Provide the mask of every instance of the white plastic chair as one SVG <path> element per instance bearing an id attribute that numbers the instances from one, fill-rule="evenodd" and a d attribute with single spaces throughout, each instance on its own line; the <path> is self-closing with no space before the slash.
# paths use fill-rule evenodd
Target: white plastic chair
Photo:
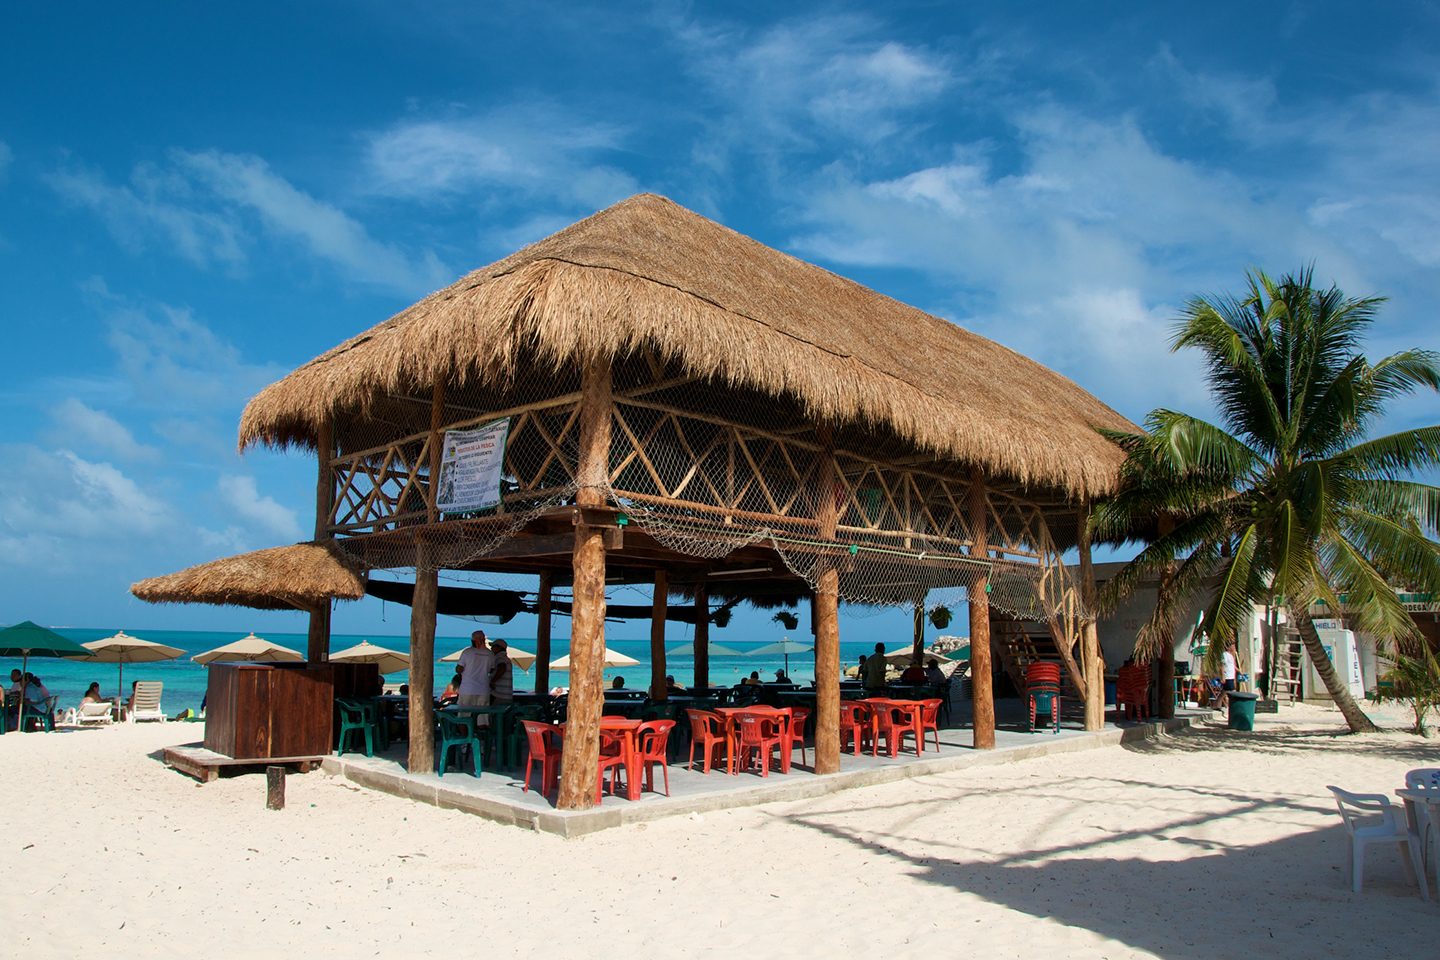
<path id="1" fill-rule="evenodd" d="M 91 724 L 108 724 L 112 722 L 111 705 L 110 701 L 88 701 L 81 704 L 78 709 L 69 712 L 73 715 L 72 722 L 78 725 Z"/>
<path id="2" fill-rule="evenodd" d="M 151 681 L 136 682 L 128 716 L 130 722 L 145 720 L 157 720 L 164 723 L 167 719 L 161 706 L 161 697 L 163 682 Z"/>
<path id="3" fill-rule="evenodd" d="M 1384 795 L 1352 793 L 1329 785 L 1351 841 L 1351 849 L 1347 861 L 1354 892 L 1362 893 L 1365 846 L 1372 843 L 1394 843 L 1400 846 L 1402 860 L 1409 883 L 1418 883 L 1422 898 L 1428 900 L 1428 885 L 1422 866 L 1420 835 L 1396 818 L 1397 810 Z M 1374 817 L 1378 813 L 1381 819 L 1377 823 Z"/>

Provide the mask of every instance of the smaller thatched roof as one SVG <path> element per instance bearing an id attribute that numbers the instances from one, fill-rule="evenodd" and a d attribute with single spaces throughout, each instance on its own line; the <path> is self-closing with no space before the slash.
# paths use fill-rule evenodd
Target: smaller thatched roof
<path id="1" fill-rule="evenodd" d="M 165 576 L 146 579 L 130 586 L 132 595 L 151 603 L 199 603 L 242 606 L 258 609 L 290 609 L 313 610 L 329 600 L 357 600 L 364 596 L 367 573 L 357 561 L 343 555 L 330 544 L 299 543 L 294 545 L 270 548 L 212 561 Z"/>

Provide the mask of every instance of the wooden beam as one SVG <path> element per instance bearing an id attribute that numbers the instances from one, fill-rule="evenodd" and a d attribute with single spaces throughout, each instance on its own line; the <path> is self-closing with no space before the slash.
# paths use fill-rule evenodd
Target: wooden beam
<path id="1" fill-rule="evenodd" d="M 977 749 L 995 749 L 995 725 L 991 657 L 988 591 L 988 576 L 983 574 L 967 592 L 969 609 L 973 714 L 973 746 Z M 986 482 L 984 472 L 978 467 L 972 469 L 968 502 L 972 540 L 970 555 L 978 559 L 987 559 L 988 541 Z"/>
<path id="2" fill-rule="evenodd" d="M 335 487 L 333 471 L 329 464 L 333 449 L 333 421 L 327 414 L 320 422 L 316 437 L 318 469 L 316 493 L 316 514 L 314 539 L 318 542 L 331 539 L 328 528 L 334 504 Z M 308 627 L 307 660 L 312 663 L 322 663 L 328 660 L 330 644 L 331 601 L 327 599 L 310 612 Z"/>
<path id="3" fill-rule="evenodd" d="M 654 575 L 654 583 L 653 608 L 651 626 L 651 656 L 652 668 L 650 697 L 655 701 L 668 701 L 668 688 L 665 680 L 666 676 L 665 632 L 668 594 L 668 575 L 664 569 L 657 569 Z"/>
<path id="4" fill-rule="evenodd" d="M 539 573 L 539 591 L 537 603 L 537 626 L 535 692 L 539 694 L 547 694 L 549 687 L 549 664 L 551 660 L 551 606 L 554 575 L 552 571 L 546 570 Z"/>
<path id="5" fill-rule="evenodd" d="M 413 774 L 428 774 L 434 771 L 434 715 L 433 696 L 434 642 L 438 593 L 438 569 L 430 562 L 429 551 L 430 545 L 422 542 L 418 550 L 415 586 L 412 600 L 409 687 L 409 745 L 407 771 Z"/>
<path id="6" fill-rule="evenodd" d="M 445 388 L 443 380 L 437 380 L 433 390 L 430 430 L 428 441 L 429 451 L 429 474 L 427 487 L 426 504 L 428 522 L 434 524 L 439 518 L 437 503 L 442 447 L 442 442 L 445 401 Z"/>
<path id="7" fill-rule="evenodd" d="M 820 775 L 838 773 L 840 769 L 840 667 L 839 663 L 838 598 L 839 572 L 832 558 L 823 555 L 818 559 L 815 609 L 816 631 L 815 660 L 816 692 L 815 773 Z M 817 423 L 817 433 L 822 443 L 816 483 L 818 534 L 825 539 L 834 539 L 838 518 L 837 489 L 833 448 L 833 435 L 830 424 Z"/>
<path id="8" fill-rule="evenodd" d="M 1085 694 L 1085 729 L 1090 732 L 1104 728 L 1104 668 L 1099 646 L 1095 612 L 1097 591 L 1093 573 L 1089 527 L 1090 509 L 1088 501 L 1083 501 L 1078 512 L 1078 531 L 1077 544 L 1081 600 L 1084 609 L 1080 618 L 1081 640 L 1081 666 L 1086 675 L 1087 687 Z"/>
<path id="9" fill-rule="evenodd" d="M 570 810 L 588 809 L 595 804 L 599 743 L 599 725 L 603 704 L 603 680 L 606 558 L 603 528 L 583 524 L 576 526 L 572 564 L 574 578 L 570 654 L 571 662 L 566 734 L 563 751 L 558 808 Z M 577 503 L 582 506 L 597 506 L 605 503 L 610 439 L 612 395 L 611 370 L 608 359 L 597 355 L 587 359 L 583 367 L 578 466 Z"/>
<path id="10" fill-rule="evenodd" d="M 694 604 L 696 613 L 694 635 L 694 686 L 704 691 L 709 689 L 709 670 L 708 654 L 709 627 L 708 584 L 702 577 L 694 586 Z"/>

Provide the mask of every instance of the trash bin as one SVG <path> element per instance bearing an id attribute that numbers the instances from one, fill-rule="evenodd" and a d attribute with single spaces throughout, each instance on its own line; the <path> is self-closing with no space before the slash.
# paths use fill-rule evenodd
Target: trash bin
<path id="1" fill-rule="evenodd" d="M 1233 692 L 1228 694 L 1229 705 L 1228 712 L 1228 728 L 1233 730 L 1246 731 L 1253 731 L 1256 711 L 1256 705 L 1259 695 L 1254 693 Z"/>

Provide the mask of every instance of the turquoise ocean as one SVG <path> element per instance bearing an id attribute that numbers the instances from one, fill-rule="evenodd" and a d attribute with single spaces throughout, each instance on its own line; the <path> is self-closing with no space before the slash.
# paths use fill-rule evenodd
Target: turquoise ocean
<path id="1" fill-rule="evenodd" d="M 202 632 L 124 629 L 127 634 L 185 650 L 185 656 L 172 661 L 124 665 L 123 679 L 127 694 L 131 680 L 163 681 L 162 707 L 171 716 L 186 708 L 199 709 L 207 686 L 207 669 L 189 660 L 192 656 L 244 637 L 243 632 Z M 103 696 L 114 697 L 117 687 L 118 665 L 32 657 L 28 667 L 58 698 L 59 709 L 75 707 L 91 682 L 99 682 Z M 773 679 L 774 671 L 785 666 L 784 656 L 748 656 L 746 652 L 773 642 L 714 641 L 743 654 L 710 657 L 711 684 L 732 685 L 757 670 L 762 678 Z M 637 665 L 605 670 L 606 685 L 622 675 L 628 688 L 643 689 L 648 686 L 651 666 L 649 640 L 608 640 L 609 649 L 641 661 Z M 409 636 L 359 635 L 333 635 L 330 649 L 341 650 L 367 640 L 377 645 L 408 652 Z M 813 652 L 789 656 L 789 676 L 798 683 L 810 682 L 814 676 Z M 116 634 L 116 629 L 59 628 L 55 631 L 80 644 Z M 667 670 L 684 686 L 693 680 L 693 657 L 667 657 Z M 861 655 L 874 648 L 872 643 L 840 643 L 842 669 L 854 666 Z M 307 644 L 306 634 L 262 633 L 264 639 L 303 652 Z M 436 637 L 436 657 L 444 656 L 469 645 L 468 636 Z M 536 639 L 488 631 L 492 637 L 503 637 L 511 646 L 533 653 Z M 534 670 L 516 673 L 516 690 L 533 690 Z M 568 640 L 552 639 L 552 660 L 568 654 Z M 437 691 L 449 680 L 448 664 L 437 664 L 435 676 Z M 19 658 L 0 658 L 7 689 L 9 669 L 21 667 Z M 550 685 L 568 686 L 567 673 L 551 671 Z M 402 671 L 384 677 L 390 683 L 405 683 L 408 674 Z M 688 641 L 674 639 L 666 644 L 672 648 Z"/>

